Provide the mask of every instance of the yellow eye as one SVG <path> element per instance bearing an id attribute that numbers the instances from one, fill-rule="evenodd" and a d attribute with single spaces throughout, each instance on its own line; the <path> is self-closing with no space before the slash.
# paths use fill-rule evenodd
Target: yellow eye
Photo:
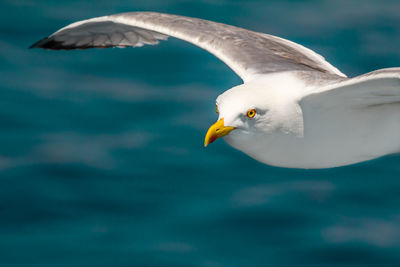
<path id="1" fill-rule="evenodd" d="M 219 114 L 218 107 L 219 106 L 215 105 L 215 111 L 218 115 Z"/>
<path id="2" fill-rule="evenodd" d="M 252 109 L 247 112 L 247 117 L 252 118 L 256 115 L 256 110 L 254 109 Z"/>

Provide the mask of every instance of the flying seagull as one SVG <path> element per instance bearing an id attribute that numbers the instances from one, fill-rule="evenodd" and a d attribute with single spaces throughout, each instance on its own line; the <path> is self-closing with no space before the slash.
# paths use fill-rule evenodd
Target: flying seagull
<path id="1" fill-rule="evenodd" d="M 54 50 L 118 47 L 134 47 L 157 44 L 161 40 L 166 40 L 169 36 L 184 40 L 210 52 L 225 63 L 242 79 L 243 83 L 226 91 L 216 99 L 217 122 L 210 127 L 203 142 L 205 146 L 222 137 L 232 146 L 263 163 L 276 166 L 294 168 L 329 168 L 357 163 L 400 151 L 400 68 L 381 69 L 353 78 L 349 78 L 315 52 L 298 44 L 278 37 L 201 19 L 151 12 L 132 12 L 94 18 L 73 23 L 32 45 L 31 48 L 56 49 Z"/>

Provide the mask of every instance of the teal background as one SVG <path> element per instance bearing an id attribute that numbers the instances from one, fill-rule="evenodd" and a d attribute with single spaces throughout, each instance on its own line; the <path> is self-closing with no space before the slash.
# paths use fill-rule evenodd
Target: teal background
<path id="1" fill-rule="evenodd" d="M 242 81 L 218 59 L 192 45 L 173 39 L 154 47 L 76 51 L 58 51 L 28 50 L 29 45 L 74 21 L 118 12 L 137 11 L 157 11 L 204 18 L 276 35 L 302 44 L 318 52 L 350 77 L 380 68 L 400 66 L 400 1 L 345 0 L 297 1 L 219 1 L 207 0 L 192 2 L 175 0 L 127 1 L 61 1 L 1 0 L 0 7 L 0 263 L 5 266 L 25 265 L 68 266 L 75 265 L 132 266 L 400 266 L 400 155 L 393 155 L 347 167 L 322 170 L 303 170 L 276 168 L 258 163 L 219 140 L 204 150 L 203 141 L 206 130 L 216 119 L 214 108 L 216 96 Z"/>

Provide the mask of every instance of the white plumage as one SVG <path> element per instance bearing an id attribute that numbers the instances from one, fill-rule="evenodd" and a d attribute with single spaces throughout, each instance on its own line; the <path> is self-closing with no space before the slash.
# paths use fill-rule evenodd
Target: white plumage
<path id="1" fill-rule="evenodd" d="M 383 155 L 400 152 L 400 68 L 384 69 L 350 79 L 326 61 L 323 57 L 300 45 L 281 38 L 236 27 L 199 19 L 165 14 L 144 12 L 111 15 L 77 22 L 63 28 L 32 46 L 49 49 L 77 49 L 97 47 L 135 47 L 147 44 L 154 45 L 170 36 L 178 38 L 196 45 L 213 54 L 224 62 L 241 77 L 244 83 L 225 92 L 216 99 L 219 112 L 219 121 L 212 126 L 207 134 L 205 145 L 223 136 L 229 144 L 263 163 L 278 166 L 300 168 L 323 168 L 347 165 L 375 158 Z M 254 114 L 249 115 L 249 110 L 255 110 Z"/>

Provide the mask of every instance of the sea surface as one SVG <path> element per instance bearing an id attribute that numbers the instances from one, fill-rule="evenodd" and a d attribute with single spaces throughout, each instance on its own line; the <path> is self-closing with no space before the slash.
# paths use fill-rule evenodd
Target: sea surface
<path id="1" fill-rule="evenodd" d="M 47 51 L 28 48 L 32 43 L 77 20 L 126 11 L 156 11 L 204 18 L 276 35 L 302 44 L 316 51 L 350 77 L 381 68 L 400 66 L 400 2 L 396 0 L 243 1 L 209 0 L 196 1 L 166 0 L 137 1 L 107 0 L 88 1 L 0 0 L 0 266 L 74 266 L 91 265 L 114 266 L 400 266 L 400 154 L 393 155 L 351 166 L 321 170 L 303 170 L 272 167 L 257 162 L 219 140 L 205 149 L 202 145 L 207 128 L 217 119 L 214 109 L 216 96 L 242 82 L 227 66 L 210 54 L 192 45 L 173 39 L 158 45 L 138 48 L 68 51 Z"/>

